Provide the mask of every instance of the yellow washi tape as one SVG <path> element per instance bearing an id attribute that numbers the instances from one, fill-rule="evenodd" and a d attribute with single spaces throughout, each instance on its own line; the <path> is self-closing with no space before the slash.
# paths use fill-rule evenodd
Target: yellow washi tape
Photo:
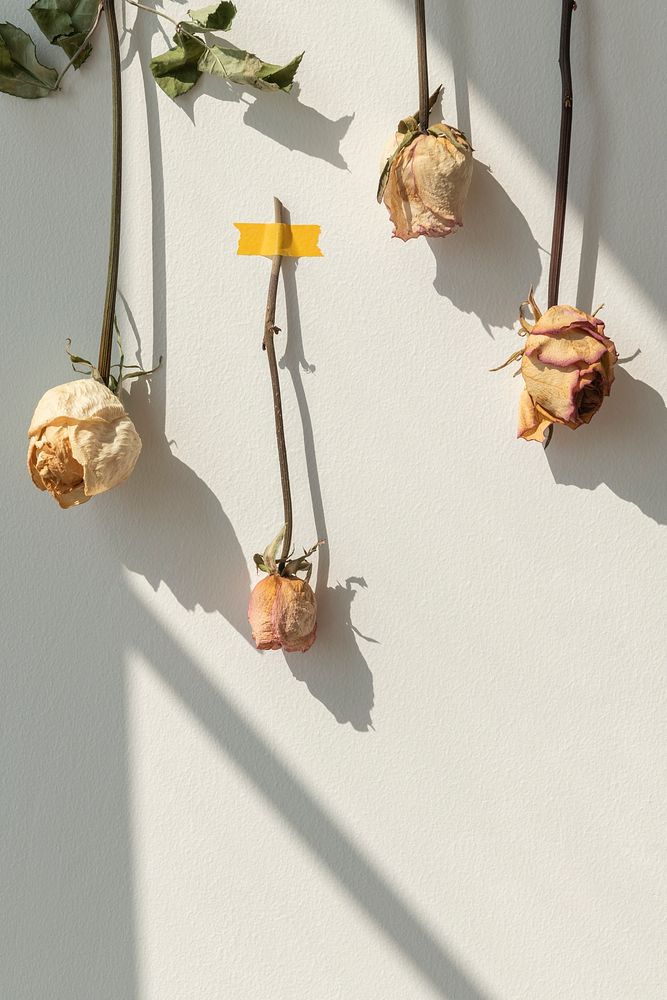
<path id="1" fill-rule="evenodd" d="M 233 223 L 240 233 L 237 255 L 256 255 L 270 257 L 279 255 L 289 257 L 318 257 L 323 256 L 318 244 L 321 227 L 313 225 L 291 225 L 283 223 Z"/>

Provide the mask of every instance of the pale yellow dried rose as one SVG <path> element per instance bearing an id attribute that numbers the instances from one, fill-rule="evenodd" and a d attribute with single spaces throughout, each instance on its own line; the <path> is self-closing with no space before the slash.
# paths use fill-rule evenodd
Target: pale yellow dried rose
<path id="1" fill-rule="evenodd" d="M 520 371 L 525 385 L 519 404 L 518 438 L 542 442 L 549 425 L 560 424 L 573 429 L 588 423 L 601 407 L 604 397 L 609 395 L 614 378 L 614 366 L 618 358 L 614 343 L 604 335 L 605 325 L 601 319 L 568 305 L 555 305 L 542 314 L 536 304 L 531 292 L 529 299 L 521 306 L 520 321 L 527 336 L 524 348 L 512 355 L 505 364 L 521 359 Z M 536 321 L 533 326 L 527 324 L 522 307 L 531 306 Z"/>
<path id="2" fill-rule="evenodd" d="M 404 241 L 422 236 L 446 236 L 463 224 L 463 211 L 471 181 L 473 168 L 472 147 L 463 133 L 444 123 L 432 125 L 425 134 L 410 128 L 415 119 L 407 119 L 408 131 L 398 131 L 389 150 L 378 193 L 378 200 L 383 199 L 395 228 L 393 235 Z"/>
<path id="3" fill-rule="evenodd" d="M 141 440 L 119 399 L 103 384 L 93 379 L 80 379 L 49 389 L 41 399 L 34 413 L 29 430 L 28 467 L 33 481 L 38 488 L 49 492 L 63 509 L 85 503 L 93 496 L 117 486 L 130 476 L 141 450 Z"/>

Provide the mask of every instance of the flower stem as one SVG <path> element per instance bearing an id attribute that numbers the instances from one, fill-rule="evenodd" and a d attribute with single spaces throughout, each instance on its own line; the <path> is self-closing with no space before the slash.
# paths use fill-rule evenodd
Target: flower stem
<path id="1" fill-rule="evenodd" d="M 283 501 L 285 531 L 283 539 L 282 550 L 278 565 L 281 574 L 290 552 L 293 526 L 292 504 L 280 388 L 279 376 L 274 343 L 274 336 L 280 331 L 275 325 L 275 319 L 278 283 L 282 260 L 281 254 L 273 256 L 264 324 L 263 349 L 267 351 L 273 394 L 274 414 Z M 284 222 L 282 203 L 274 197 L 275 223 Z"/>
<path id="2" fill-rule="evenodd" d="M 568 185 L 573 105 L 572 82 L 570 55 L 570 45 L 572 14 L 576 8 L 576 0 L 562 0 L 562 9 L 559 62 L 562 84 L 562 108 L 555 205 L 548 290 L 548 308 L 558 304 L 559 287 L 563 247 Z"/>
<path id="3" fill-rule="evenodd" d="M 99 350 L 98 369 L 101 380 L 108 386 L 110 373 L 116 298 L 117 293 L 121 220 L 122 160 L 122 106 L 120 49 L 115 9 L 115 0 L 105 0 L 105 11 L 108 28 L 111 62 L 113 134 L 111 215 L 107 283 Z"/>
<path id="4" fill-rule="evenodd" d="M 419 84 L 419 129 L 423 134 L 428 130 L 429 111 L 428 72 L 425 12 L 425 0 L 415 0 L 415 7 L 417 34 L 417 49 Z"/>
<path id="5" fill-rule="evenodd" d="M 81 44 L 76 51 L 58 77 L 55 85 L 54 90 L 58 90 L 65 75 L 83 52 L 88 44 L 99 23 L 104 6 L 104 0 L 99 0 L 98 9 L 92 25 L 90 29 Z"/>

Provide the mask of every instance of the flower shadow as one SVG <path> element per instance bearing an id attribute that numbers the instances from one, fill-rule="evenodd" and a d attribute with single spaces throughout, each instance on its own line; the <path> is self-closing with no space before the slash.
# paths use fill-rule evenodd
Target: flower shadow
<path id="1" fill-rule="evenodd" d="M 516 303 L 524 299 L 528 287 L 537 285 L 541 272 L 539 247 L 525 218 L 495 178 L 487 165 L 476 160 L 466 208 L 464 227 L 448 238 L 428 239 L 437 267 L 433 285 L 437 292 L 448 299 L 460 310 L 477 315 L 487 333 L 492 336 L 492 327 L 512 328 L 516 322 Z"/>
<path id="2" fill-rule="evenodd" d="M 590 424 L 575 433 L 556 427 L 546 456 L 556 483 L 577 486 L 582 489 L 593 490 L 603 483 L 620 498 L 634 504 L 659 524 L 667 524 L 667 468 L 661 458 L 667 433 L 667 407 L 659 393 L 643 381 L 634 378 L 625 370 L 617 365 L 616 378 L 609 398 Z"/>
<path id="3" fill-rule="evenodd" d="M 307 654 L 286 655 L 285 659 L 295 679 L 306 684 L 311 694 L 324 705 L 341 725 L 349 722 L 359 732 L 372 728 L 371 713 L 374 703 L 373 677 L 356 640 L 360 635 L 351 622 L 351 605 L 359 588 L 367 588 L 363 577 L 349 577 L 344 585 L 328 586 L 330 559 L 330 545 L 326 544 L 319 549 L 315 589 L 318 602 L 318 636 L 315 644 Z M 317 537 L 329 541 L 320 483 L 313 429 L 303 379 L 303 373 L 313 374 L 316 368 L 305 359 L 296 280 L 297 259 L 285 257 L 282 268 L 287 318 L 287 335 L 284 355 L 280 362 L 281 367 L 290 373 L 302 425 L 307 471 Z"/>

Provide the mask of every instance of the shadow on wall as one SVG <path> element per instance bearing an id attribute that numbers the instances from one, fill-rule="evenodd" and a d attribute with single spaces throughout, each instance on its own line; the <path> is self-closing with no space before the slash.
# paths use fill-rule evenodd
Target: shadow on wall
<path id="1" fill-rule="evenodd" d="M 654 197 L 637 192 L 637 162 L 651 165 L 650 191 L 663 192 L 667 186 L 667 138 L 660 101 L 647 99 L 647 80 L 652 94 L 663 94 L 667 89 L 667 62 L 664 58 L 664 38 L 667 25 L 667 8 L 662 0 L 650 0 L 642 5 L 640 18 L 632 5 L 616 5 L 612 13 L 606 0 L 588 0 L 578 6 L 573 24 L 572 45 L 575 109 L 569 201 L 582 215 L 587 208 L 591 185 L 595 185 L 597 208 L 602 223 L 601 236 L 606 246 L 660 309 L 667 309 L 667 283 L 664 279 L 665 231 Z M 458 125 L 469 134 L 468 80 L 508 126 L 507 142 L 527 153 L 555 182 L 560 114 L 560 79 L 558 64 L 560 5 L 520 0 L 511 5 L 485 0 L 473 5 L 464 0 L 446 0 L 442 17 L 434 9 L 426 20 L 430 46 L 435 54 L 439 47 L 450 54 L 454 71 Z M 644 137 L 639 151 L 627 143 L 631 121 L 631 135 Z M 414 0 L 394 0 L 413 18 Z"/>
<path id="2" fill-rule="evenodd" d="M 617 496 L 634 504 L 659 524 L 667 524 L 667 467 L 663 461 L 664 443 L 667 438 L 667 408 L 659 393 L 642 381 L 635 379 L 621 367 L 616 367 L 616 379 L 609 398 L 588 426 L 578 429 L 575 433 L 556 427 L 546 456 L 556 482 L 592 490 L 604 482 Z"/>
<path id="3" fill-rule="evenodd" d="M 433 285 L 437 292 L 448 299 L 460 310 L 477 315 L 491 337 L 491 327 L 512 328 L 517 322 L 518 304 L 525 299 L 530 287 L 537 285 L 541 272 L 539 247 L 524 217 L 495 178 L 486 164 L 476 160 L 462 228 L 447 238 L 429 238 L 428 242 L 435 257 L 437 269 Z"/>
<path id="4" fill-rule="evenodd" d="M 3 777 L 0 792 L 3 818 L 3 880 L 4 916 L 0 941 L 0 995 L 17 1000 L 86 1000 L 113 994 L 114 1000 L 138 1000 L 129 768 L 128 764 L 123 649 L 135 649 L 146 659 L 252 784 L 382 932 L 445 1000 L 490 1000 L 335 821 L 191 658 L 129 591 L 111 542 L 95 532 L 107 515 L 105 496 L 76 512 L 59 532 L 49 532 L 48 546 L 25 530 L 12 535 L 19 552 L 36 543 L 41 551 L 41 573 L 34 575 L 32 562 L 15 558 L 11 586 L 31 591 L 35 607 L 50 610 L 54 625 L 44 613 L 28 635 L 13 628 L 4 639 L 11 667 L 5 675 L 1 726 Z M 87 534 L 85 566 L 96 568 L 71 615 L 71 628 L 63 628 L 70 596 L 54 582 L 81 572 L 81 533 Z M 114 595 L 113 616 L 99 595 Z M 63 514 L 53 506 L 53 519 L 62 524 Z M 219 865 L 234 863 L 221 852 Z M 226 843 L 223 818 L 219 843 Z"/>
<path id="5" fill-rule="evenodd" d="M 492 1000 L 411 910 L 371 861 L 361 853 L 331 815 L 280 760 L 258 732 L 239 713 L 219 689 L 211 683 L 182 647 L 152 622 L 152 628 L 142 627 L 132 640 L 186 707 L 205 727 L 221 748 L 346 892 L 430 984 L 437 994 L 447 1000 Z M 219 861 L 224 868 L 226 860 L 222 854 Z M 225 843 L 224 829 L 219 842 Z"/>
<path id="6" fill-rule="evenodd" d="M 374 701 L 373 677 L 359 647 L 358 638 L 368 641 L 351 624 L 351 606 L 357 591 L 355 587 L 367 588 L 362 577 L 349 577 L 344 585 L 328 586 L 330 551 L 313 431 L 302 374 L 312 375 L 316 368 L 305 359 L 296 278 L 298 260 L 285 257 L 282 268 L 287 318 L 287 340 L 280 366 L 289 372 L 297 401 L 303 432 L 304 449 L 317 537 L 327 543 L 318 550 L 315 589 L 318 602 L 318 630 L 317 641 L 308 654 L 285 655 L 285 659 L 295 679 L 306 684 L 311 694 L 326 706 L 340 724 L 350 722 L 355 729 L 366 732 L 371 727 L 371 711 Z"/>

